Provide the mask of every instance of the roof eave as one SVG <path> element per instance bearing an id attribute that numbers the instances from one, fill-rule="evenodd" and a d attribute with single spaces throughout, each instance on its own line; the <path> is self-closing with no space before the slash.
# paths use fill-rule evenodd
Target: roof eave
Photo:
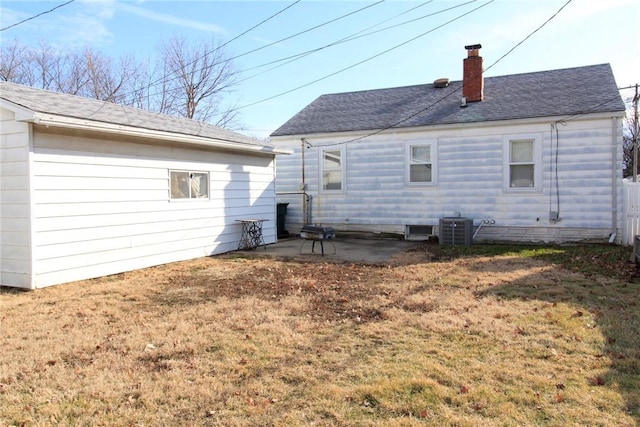
<path id="1" fill-rule="evenodd" d="M 22 120 L 49 127 L 53 127 L 103 133 L 171 142 L 175 142 L 186 145 L 205 147 L 233 151 L 265 155 L 286 154 L 292 154 L 289 150 L 280 149 L 264 145 L 254 145 L 236 141 L 218 139 L 143 128 L 90 120 L 74 118 L 44 113 L 35 113 L 30 117 L 25 116 Z"/>
<path id="2" fill-rule="evenodd" d="M 25 122 L 33 121 L 35 117 L 35 112 L 32 110 L 20 105 L 3 98 L 0 98 L 0 107 L 12 111 L 15 115 L 15 119 L 18 121 L 27 121 Z"/>
<path id="3" fill-rule="evenodd" d="M 271 139 L 275 141 L 281 141 L 293 139 L 320 138 L 332 137 L 333 138 L 362 138 L 362 135 L 372 134 L 370 136 L 388 134 L 416 132 L 440 129 L 501 126 L 517 124 L 537 123 L 546 122 L 551 123 L 561 121 L 618 118 L 623 118 L 625 115 L 625 110 L 613 110 L 615 111 L 591 113 L 577 113 L 572 115 L 540 116 L 506 119 L 443 123 L 427 125 L 399 127 L 395 127 L 380 129 L 368 129 L 346 130 L 331 132 L 312 132 L 296 134 L 271 135 Z"/>

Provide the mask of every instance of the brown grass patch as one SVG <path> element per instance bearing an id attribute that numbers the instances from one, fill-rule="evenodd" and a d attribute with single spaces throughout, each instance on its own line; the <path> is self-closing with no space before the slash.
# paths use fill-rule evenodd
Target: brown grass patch
<path id="1" fill-rule="evenodd" d="M 592 266 L 603 255 L 537 253 L 477 250 L 470 253 L 448 253 L 427 246 L 424 251 L 413 251 L 382 266 L 324 263 L 300 263 L 293 260 L 245 259 L 234 254 L 179 263 L 31 292 L 0 290 L 0 425 L 343 425 L 433 425 L 468 426 L 573 425 L 630 426 L 640 423 L 640 324 L 638 283 L 602 267 L 598 273 L 577 268 L 579 259 Z M 574 260 L 560 268 L 560 260 Z"/>

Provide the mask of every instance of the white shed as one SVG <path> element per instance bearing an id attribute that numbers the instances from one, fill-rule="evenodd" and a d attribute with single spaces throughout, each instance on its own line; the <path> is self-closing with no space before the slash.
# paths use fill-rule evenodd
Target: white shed
<path id="1" fill-rule="evenodd" d="M 272 141 L 293 150 L 295 154 L 279 159 L 277 187 L 279 202 L 289 202 L 286 227 L 294 233 L 304 224 L 310 223 L 333 227 L 339 232 L 394 233 L 410 239 L 450 236 L 443 227 L 457 226 L 456 232 L 464 237 L 475 236 L 475 240 L 529 242 L 620 241 L 622 225 L 622 119 L 626 112 L 609 64 L 484 78 L 480 45 L 471 45 L 464 60 L 462 81 L 437 80 L 428 84 L 322 95 L 272 133 Z"/>
<path id="2" fill-rule="evenodd" d="M 266 245 L 276 241 L 275 155 L 287 153 L 242 135 L 196 121 L 158 114 L 99 101 L 0 82 L 0 285 L 32 289 L 236 250 L 241 237 L 241 219 L 264 219 L 263 236 Z"/>

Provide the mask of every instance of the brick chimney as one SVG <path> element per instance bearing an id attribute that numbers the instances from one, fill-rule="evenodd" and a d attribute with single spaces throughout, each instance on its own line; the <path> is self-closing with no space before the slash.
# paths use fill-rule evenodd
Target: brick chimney
<path id="1" fill-rule="evenodd" d="M 484 84 L 483 77 L 483 60 L 479 53 L 479 49 L 482 47 L 479 43 L 478 44 L 465 46 L 468 52 L 468 57 L 463 60 L 463 96 L 467 102 L 475 102 L 482 101 Z"/>

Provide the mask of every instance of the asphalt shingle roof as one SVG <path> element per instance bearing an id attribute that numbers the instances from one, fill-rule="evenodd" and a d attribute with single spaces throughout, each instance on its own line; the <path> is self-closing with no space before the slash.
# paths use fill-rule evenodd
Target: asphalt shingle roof
<path id="1" fill-rule="evenodd" d="M 215 126 L 207 123 L 180 117 L 171 116 L 123 106 L 108 102 L 34 88 L 7 82 L 0 82 L 0 98 L 21 106 L 37 113 L 41 113 L 132 127 L 172 133 L 179 135 L 195 136 L 236 143 L 260 146 L 264 145 L 253 138 Z"/>
<path id="2" fill-rule="evenodd" d="M 299 135 L 351 131 L 373 131 L 392 127 L 401 128 L 449 124 L 457 124 L 554 116 L 572 116 L 588 113 L 619 112 L 625 110 L 609 63 L 590 66 L 484 78 L 484 99 L 480 102 L 468 103 L 466 108 L 461 108 L 462 81 L 454 81 L 446 88 L 437 88 L 430 84 L 322 95 L 273 132 L 271 136 Z"/>

